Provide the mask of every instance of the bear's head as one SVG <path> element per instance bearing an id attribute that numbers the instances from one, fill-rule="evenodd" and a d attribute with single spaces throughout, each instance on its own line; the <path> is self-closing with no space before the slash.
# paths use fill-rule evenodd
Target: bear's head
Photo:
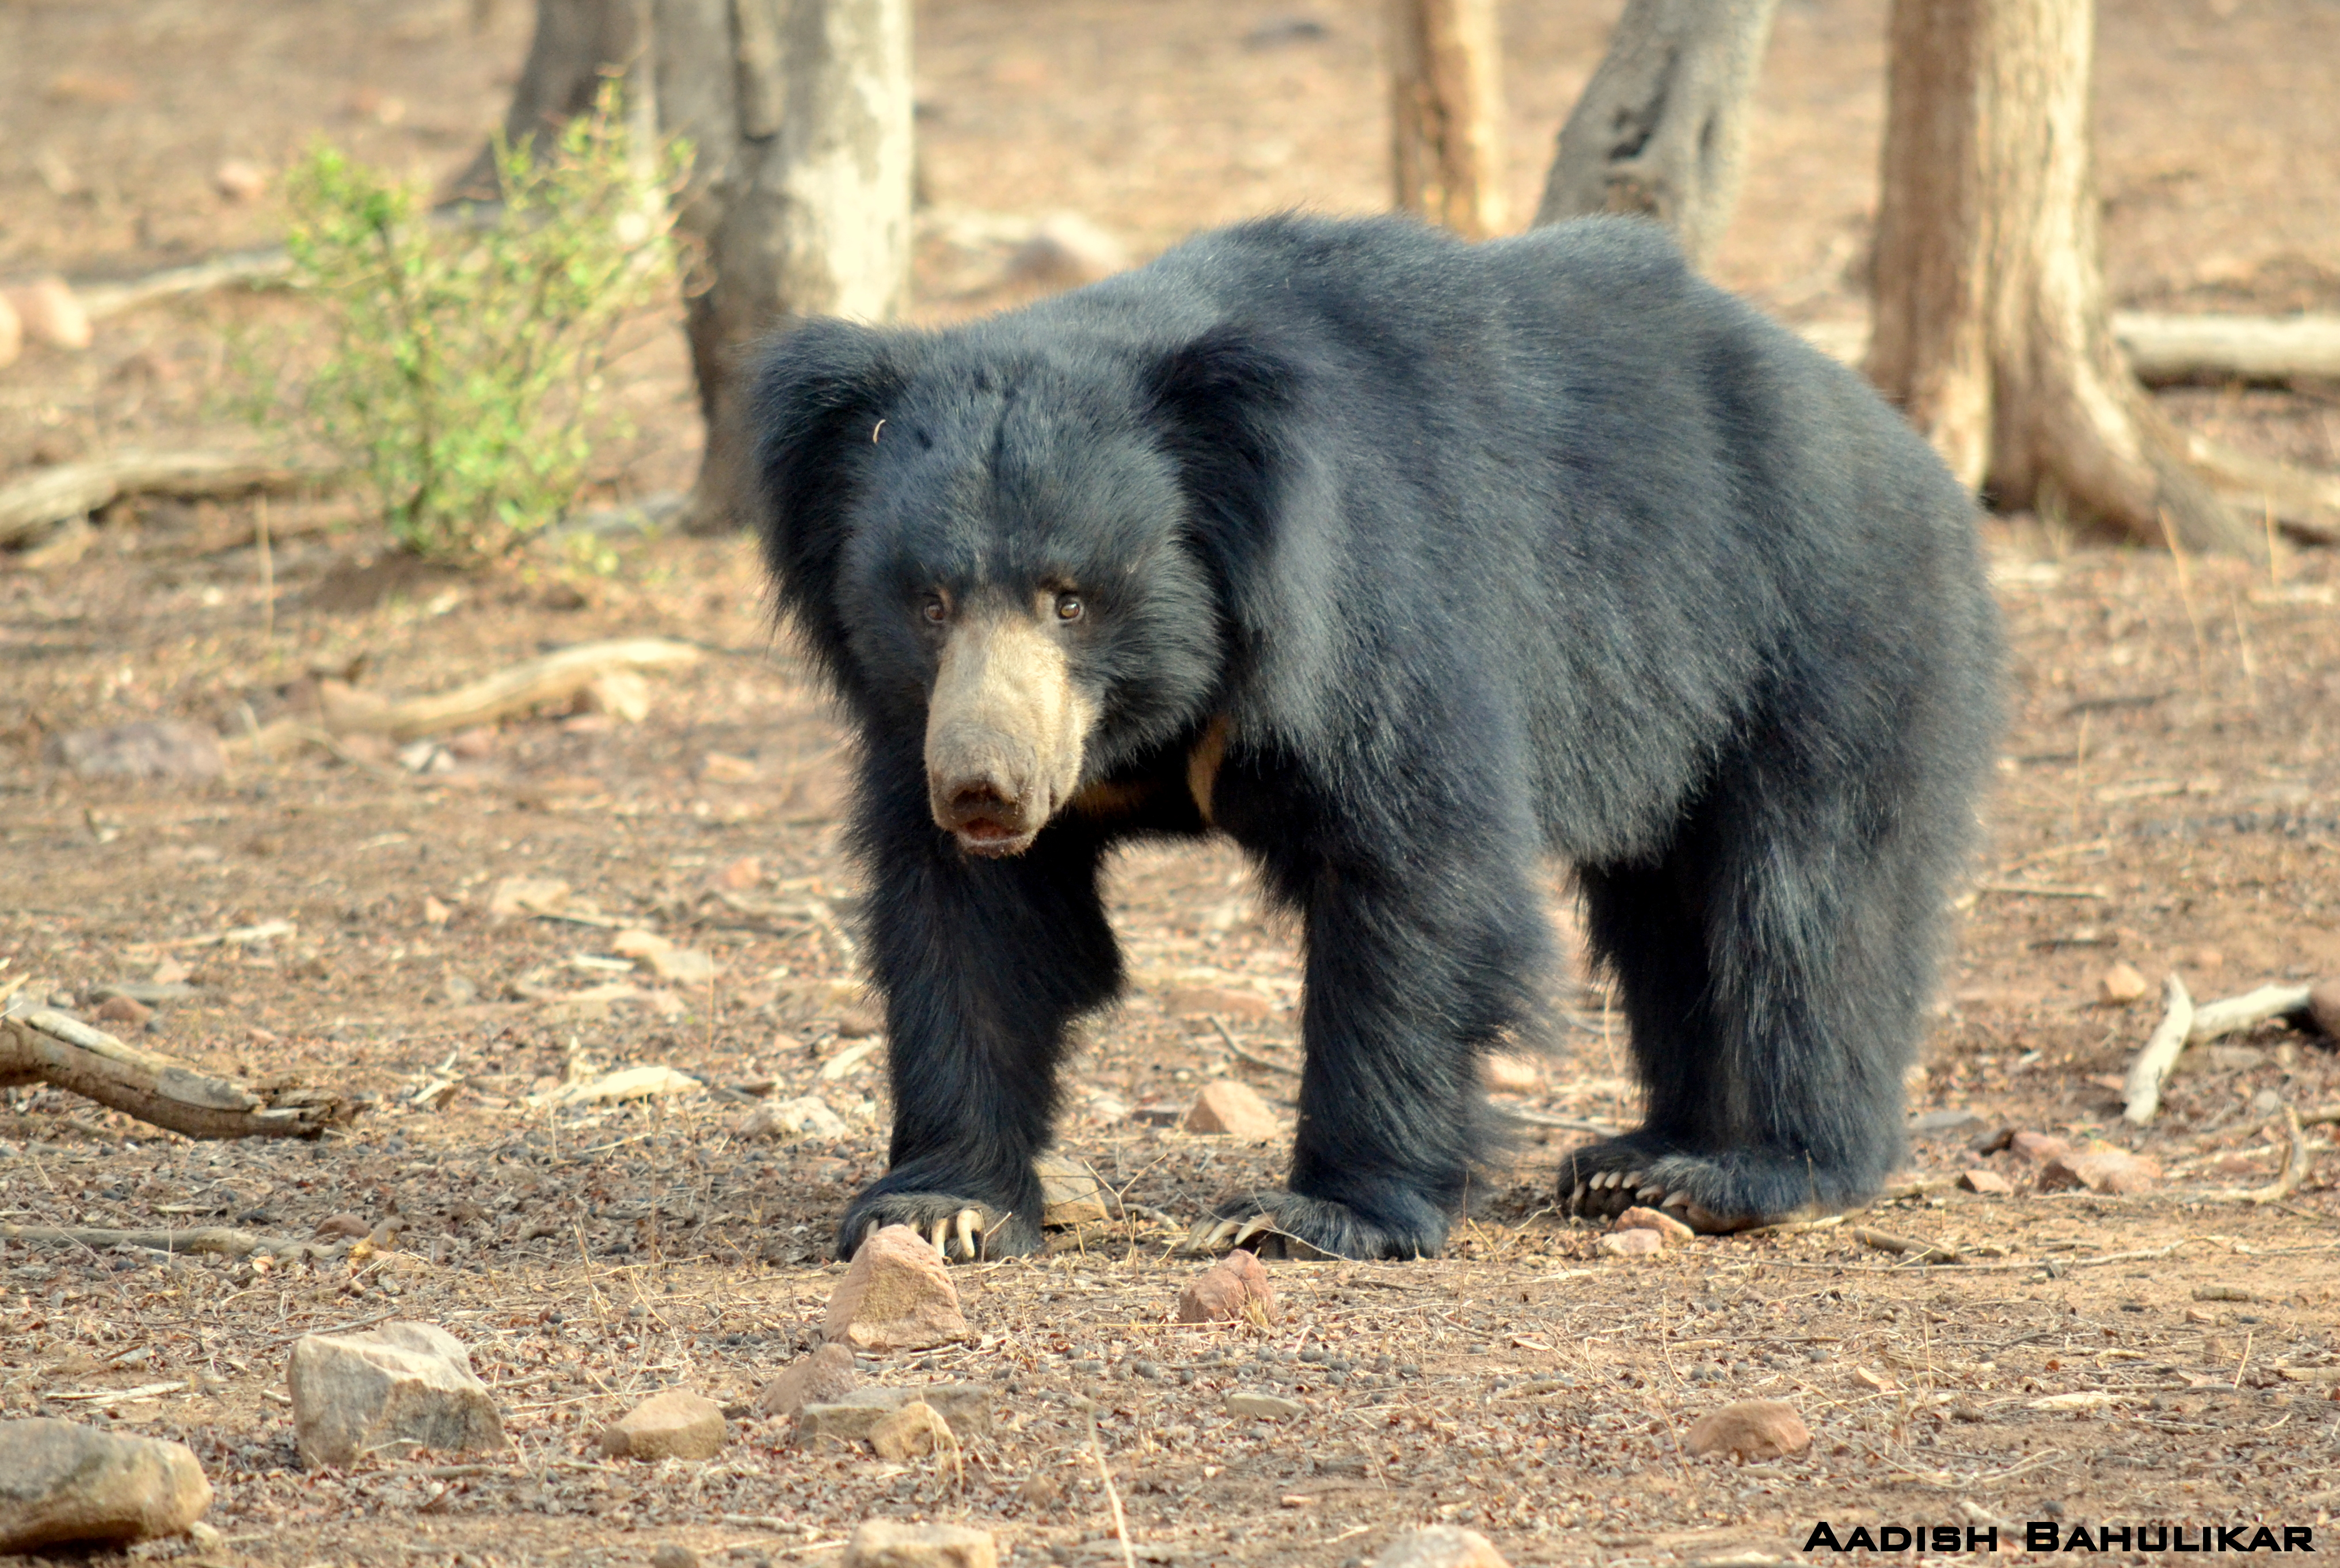
<path id="1" fill-rule="evenodd" d="M 970 854 L 1019 854 L 1084 786 L 1204 725 L 1228 676 L 1229 589 L 1266 538 L 1279 405 L 1294 394 L 1294 372 L 1239 328 L 1222 327 L 1166 345 L 1041 311 L 947 332 L 917 334 L 818 320 L 781 338 L 763 354 L 753 410 L 766 501 L 765 548 L 781 603 L 877 748 L 919 747 L 932 818 Z"/>

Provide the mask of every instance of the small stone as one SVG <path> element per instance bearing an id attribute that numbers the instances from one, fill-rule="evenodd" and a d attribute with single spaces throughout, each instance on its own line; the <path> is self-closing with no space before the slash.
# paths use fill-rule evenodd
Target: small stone
<path id="1" fill-rule="evenodd" d="M 2310 987 L 2308 1010 L 2318 1029 L 2328 1038 L 2340 1039 L 2340 978 L 2321 980 Z"/>
<path id="2" fill-rule="evenodd" d="M 1759 1400 L 1734 1403 L 1705 1414 L 1691 1425 L 1684 1443 L 1691 1454 L 1730 1454 L 1741 1463 L 1757 1463 L 1805 1451 L 1811 1444 L 1810 1431 L 1793 1406 L 1782 1401 Z"/>
<path id="3" fill-rule="evenodd" d="M 2250 1303 L 2257 1298 L 2246 1288 L 2232 1285 L 2213 1283 L 2195 1287 L 2191 1294 L 2194 1300 Z"/>
<path id="4" fill-rule="evenodd" d="M 858 1382 L 851 1349 L 841 1344 L 826 1344 L 790 1365 L 767 1384 L 759 1395 L 755 1408 L 759 1414 L 795 1418 L 807 1404 L 830 1404 L 854 1390 Z"/>
<path id="5" fill-rule="evenodd" d="M 503 1447 L 506 1441 L 491 1394 L 471 1371 L 466 1347 L 446 1330 L 423 1323 L 392 1322 L 362 1334 L 304 1336 L 294 1345 L 290 1360 L 289 1381 L 299 1449 L 307 1464 L 346 1468 L 365 1454 L 410 1458 L 417 1448 L 455 1452 Z"/>
<path id="6" fill-rule="evenodd" d="M 523 916 L 555 912 L 564 906 L 572 893 L 569 883 L 554 879 L 514 876 L 497 880 L 489 896 L 488 911 L 491 922 L 500 923 Z"/>
<path id="7" fill-rule="evenodd" d="M 1274 1007 L 1265 997 L 1253 992 L 1202 987 L 1175 987 L 1164 993 L 1163 1007 L 1174 1017 L 1205 1017 L 1216 1016 L 1256 1021 L 1271 1018 Z"/>
<path id="8" fill-rule="evenodd" d="M 1176 1321 L 1188 1324 L 1242 1321 L 1249 1315 L 1251 1305 L 1255 1302 L 1267 1320 L 1273 1323 L 1276 1313 L 1276 1296 L 1268 1275 L 1254 1253 L 1237 1249 L 1189 1281 L 1181 1289 Z"/>
<path id="9" fill-rule="evenodd" d="M 627 1101 L 689 1092 L 704 1087 L 699 1080 L 669 1067 L 659 1065 L 644 1065 L 620 1069 L 565 1087 L 551 1096 L 560 1104 L 616 1104 Z"/>
<path id="10" fill-rule="evenodd" d="M 2039 1191 L 2053 1192 L 2083 1188 L 2103 1195 L 2119 1196 L 2147 1191 L 2158 1183 L 2163 1171 L 2157 1163 L 2117 1148 L 2103 1148 L 2057 1156 L 2043 1163 L 2038 1180 Z"/>
<path id="11" fill-rule="evenodd" d="M 165 957 L 155 967 L 149 977 L 149 984 L 158 987 L 168 987 L 183 985 L 189 981 L 193 972 L 190 967 L 174 958 Z"/>
<path id="12" fill-rule="evenodd" d="M 421 915 L 426 924 L 435 927 L 444 927 L 451 918 L 451 911 L 448 906 L 434 896 L 426 895 L 421 907 Z"/>
<path id="13" fill-rule="evenodd" d="M 101 1022 L 121 1024 L 133 1027 L 141 1026 L 153 1017 L 154 1009 L 124 995 L 116 995 L 107 998 L 95 1009 L 94 1017 Z"/>
<path id="14" fill-rule="evenodd" d="M 703 1395 L 687 1390 L 670 1389 L 640 1404 L 604 1431 L 600 1444 L 605 1454 L 616 1458 L 704 1460 L 714 1456 L 723 1446 L 728 1432 L 721 1407 Z"/>
<path id="15" fill-rule="evenodd" d="M 460 761 L 475 762 L 483 760 L 493 755 L 500 744 L 501 732 L 494 725 L 479 725 L 465 729 L 447 738 L 443 744 L 448 753 Z"/>
<path id="16" fill-rule="evenodd" d="M 2002 1175 L 1988 1169 L 1974 1169 L 1962 1173 L 1958 1178 L 1958 1186 L 1966 1191 L 1988 1196 L 2008 1196 L 2013 1192 L 2012 1184 Z"/>
<path id="17" fill-rule="evenodd" d="M 989 1532 L 965 1526 L 872 1519 L 858 1526 L 847 1544 L 842 1568 L 996 1568 L 997 1555 L 994 1540 Z"/>
<path id="18" fill-rule="evenodd" d="M 1537 1092 L 1542 1086 L 1542 1064 L 1532 1057 L 1514 1053 L 1494 1053 L 1483 1058 L 1480 1068 L 1482 1086 L 1490 1092 L 1526 1095 Z"/>
<path id="19" fill-rule="evenodd" d="M 2146 997 L 2149 988 L 2145 977 L 2134 967 L 2125 962 L 2117 962 L 2105 971 L 2097 982 L 2100 997 L 2108 1005 L 2124 1006 Z"/>
<path id="20" fill-rule="evenodd" d="M 172 781 L 201 780 L 219 777 L 225 770 L 225 759 L 218 733 L 208 726 L 190 721 L 135 721 L 117 726 L 73 731 L 52 737 L 45 747 L 45 759 L 83 779 L 122 778 Z"/>
<path id="21" fill-rule="evenodd" d="M 679 947 L 667 938 L 642 928 L 630 928 L 618 932 L 610 943 L 610 950 L 619 957 L 629 958 L 662 979 L 679 984 L 707 985 L 717 971 L 712 957 L 698 949 Z"/>
<path id="22" fill-rule="evenodd" d="M 880 1417 L 871 1429 L 869 1440 L 878 1458 L 895 1461 L 924 1456 L 939 1449 L 948 1450 L 956 1443 L 947 1422 L 925 1401 L 913 1401 Z"/>
<path id="23" fill-rule="evenodd" d="M 1231 1079 L 1217 1079 L 1206 1086 L 1183 1120 L 1187 1131 L 1203 1134 L 1224 1134 L 1243 1141 L 1277 1141 L 1285 1132 L 1281 1120 L 1254 1090 Z"/>
<path id="24" fill-rule="evenodd" d="M 1618 1216 L 1612 1226 L 1613 1231 L 1642 1230 L 1655 1233 L 1670 1245 L 1686 1243 L 1694 1239 L 1696 1234 L 1687 1224 L 1658 1210 L 1643 1206 L 1634 1206 L 1627 1209 Z"/>
<path id="25" fill-rule="evenodd" d="M 93 339 L 93 327 L 85 310 L 64 280 L 49 276 L 8 289 L 5 294 L 19 321 L 25 339 L 56 348 L 74 351 L 88 348 Z"/>
<path id="26" fill-rule="evenodd" d="M 1373 1561 L 1373 1568 L 1509 1568 L 1508 1563 L 1489 1539 L 1476 1532 L 1457 1526 L 1443 1525 L 1414 1530 L 1393 1539 Z"/>
<path id="27" fill-rule="evenodd" d="M 230 158 L 219 164 L 213 175 L 213 186 L 223 199 L 242 203 L 253 200 L 264 192 L 267 184 L 267 174 L 254 163 L 242 158 Z"/>
<path id="28" fill-rule="evenodd" d="M 1081 1161 L 1050 1151 L 1035 1159 L 1035 1169 L 1042 1186 L 1044 1226 L 1066 1226 L 1104 1221 L 1111 1217 L 1103 1184 Z"/>
<path id="29" fill-rule="evenodd" d="M 2051 1159 L 2071 1152 L 2071 1146 L 2067 1140 L 2049 1135 L 2027 1131 L 2019 1131 L 2013 1134 L 2007 1146 L 2018 1157 L 2035 1164 L 2043 1164 Z"/>
<path id="30" fill-rule="evenodd" d="M 330 1215 L 319 1222 L 314 1234 L 320 1238 L 339 1237 L 355 1238 L 368 1236 L 372 1226 L 361 1216 L 353 1213 L 344 1211 Z"/>
<path id="31" fill-rule="evenodd" d="M 1238 1390 L 1228 1393 L 1225 1399 L 1225 1406 L 1228 1413 L 1237 1417 L 1284 1421 L 1304 1414 L 1307 1407 L 1296 1400 L 1254 1390 Z"/>
<path id="32" fill-rule="evenodd" d="M 0 1555 L 24 1553 L 66 1543 L 112 1546 L 186 1532 L 209 1507 L 213 1492 L 192 1450 L 176 1442 L 116 1434 L 59 1418 L 0 1421 Z"/>
<path id="33" fill-rule="evenodd" d="M 444 1006 L 454 1007 L 467 1007 L 478 1002 L 480 988 L 475 981 L 457 971 L 449 970 L 432 994 L 432 999 Z"/>
<path id="34" fill-rule="evenodd" d="M 1604 1255 L 1624 1258 L 1639 1258 L 1655 1255 L 1665 1250 L 1666 1238 L 1652 1229 L 1632 1228 L 1615 1231 L 1601 1236 L 1596 1244 L 1596 1250 Z"/>
<path id="35" fill-rule="evenodd" d="M 972 1337 L 941 1255 L 926 1236 L 908 1226 L 888 1226 L 863 1244 L 828 1305 L 823 1338 L 864 1350 L 922 1349 Z"/>
<path id="36" fill-rule="evenodd" d="M 750 855 L 733 860 L 717 871 L 710 880 L 714 886 L 727 891 L 742 892 L 754 888 L 763 880 L 764 871 L 761 860 Z"/>
<path id="37" fill-rule="evenodd" d="M 736 1135 L 742 1138 L 770 1138 L 780 1141 L 811 1138 L 831 1140 L 847 1136 L 848 1129 L 842 1117 L 818 1096 L 805 1096 L 758 1105 L 745 1115 L 739 1125 Z"/>
<path id="38" fill-rule="evenodd" d="M 699 1553 L 686 1545 L 676 1543 L 661 1543 L 654 1548 L 651 1559 L 651 1568 L 702 1568 L 702 1560 Z"/>

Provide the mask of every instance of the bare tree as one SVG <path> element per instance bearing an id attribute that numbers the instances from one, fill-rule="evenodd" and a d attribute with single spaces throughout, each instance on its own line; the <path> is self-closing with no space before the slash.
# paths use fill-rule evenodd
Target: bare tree
<path id="1" fill-rule="evenodd" d="M 1600 65 L 1563 127 L 1535 219 L 1538 225 L 1595 213 L 1643 213 L 1666 224 L 1695 265 L 1710 260 L 1737 203 L 1743 174 L 1748 100 L 1771 28 L 1778 0 L 1629 0 Z"/>
<path id="2" fill-rule="evenodd" d="M 2257 538 L 2185 461 L 2181 440 L 2133 375 L 2111 332 L 2104 294 L 2091 119 L 2094 0 L 1897 0 L 1891 10 L 1888 118 L 1875 272 L 1875 313 L 1867 373 L 1931 441 L 1959 477 L 2008 506 L 2053 502 L 2157 543 L 2167 539 L 2197 550 L 2252 551 Z"/>
<path id="3" fill-rule="evenodd" d="M 909 0 L 539 0 L 535 36 L 506 116 L 508 135 L 539 134 L 590 105 L 605 77 L 621 75 L 635 123 L 657 134 L 688 137 L 696 153 L 689 184 L 678 201 L 677 225 L 697 255 L 687 302 L 689 337 L 709 437 L 689 517 L 694 529 L 736 523 L 744 450 L 735 361 L 746 344 L 793 316 L 819 313 L 883 320 L 897 314 L 907 296 L 913 184 Z M 483 160 L 462 182 L 472 194 L 492 190 L 492 160 Z"/>
<path id="4" fill-rule="evenodd" d="M 1393 125 L 1396 199 L 1398 206 L 1473 239 L 1489 237 L 1503 228 L 1506 215 L 1502 185 L 1502 101 L 1495 0 L 1390 0 L 1393 70 Z"/>

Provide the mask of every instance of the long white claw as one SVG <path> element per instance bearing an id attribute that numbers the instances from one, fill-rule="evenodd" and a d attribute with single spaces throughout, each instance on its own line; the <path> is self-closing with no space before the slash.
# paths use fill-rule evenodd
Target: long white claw
<path id="1" fill-rule="evenodd" d="M 866 1245 L 873 1239 L 880 1227 L 878 1221 L 872 1220 L 867 1224 L 861 1240 L 862 1245 Z"/>
<path id="2" fill-rule="evenodd" d="M 1667 1194 L 1658 1206 L 1662 1209 L 1683 1208 L 1691 1204 L 1691 1195 L 1686 1191 L 1674 1191 Z"/>
<path id="3" fill-rule="evenodd" d="M 1575 1186 L 1569 1200 L 1570 1206 L 1573 1207 L 1581 1205 L 1587 1193 L 1587 1183 L 1580 1179 Z"/>
<path id="4" fill-rule="evenodd" d="M 1242 1247 L 1257 1237 L 1270 1234 L 1274 1230 L 1274 1221 L 1269 1216 L 1260 1215 L 1253 1217 L 1243 1225 L 1234 1239 L 1233 1245 L 1236 1247 Z"/>
<path id="5" fill-rule="evenodd" d="M 1650 1203 L 1663 1196 L 1666 1190 L 1661 1184 L 1651 1184 L 1641 1187 L 1635 1195 L 1638 1201 L 1644 1203 Z"/>
<path id="6" fill-rule="evenodd" d="M 958 1213 L 956 1223 L 957 1237 L 961 1255 L 971 1262 L 979 1255 L 977 1231 L 980 1216 L 978 1210 L 964 1209 Z"/>

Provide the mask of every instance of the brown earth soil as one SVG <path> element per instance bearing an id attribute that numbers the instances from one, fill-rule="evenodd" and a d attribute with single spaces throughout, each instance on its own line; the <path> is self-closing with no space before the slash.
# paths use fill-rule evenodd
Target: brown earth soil
<path id="1" fill-rule="evenodd" d="M 354 501 L 277 502 L 265 581 L 247 503 L 119 505 L 76 564 L 0 576 L 0 982 L 70 998 L 178 963 L 193 988 L 135 1037 L 213 1070 L 366 1096 L 352 1134 L 314 1145 L 189 1145 L 51 1089 L 11 1089 L 0 1115 L 0 1223 L 147 1227 L 223 1223 L 301 1238 L 349 1214 L 381 1239 L 310 1266 L 0 1245 L 0 1415 L 64 1414 L 192 1443 L 218 1488 L 215 1543 L 141 1549 L 228 1563 L 640 1562 L 669 1540 L 737 1562 L 826 1561 L 872 1514 L 981 1523 L 1014 1562 L 1120 1560 L 1076 1395 L 1091 1395 L 1136 1555 L 1149 1562 L 1341 1564 L 1425 1520 L 1472 1524 L 1518 1563 L 1751 1563 L 1797 1552 L 1814 1522 L 2324 1523 L 2340 1497 L 2340 1204 L 2329 1155 L 2280 1203 L 2234 1202 L 2282 1167 L 2280 1107 L 2340 1103 L 2333 1042 L 2276 1024 L 2189 1052 L 2152 1127 L 2124 1126 L 2113 1090 L 2174 969 L 2204 998 L 2340 968 L 2340 561 L 2286 550 L 2268 571 L 2092 545 L 2029 518 L 1988 525 L 2015 648 L 2015 722 L 1913 1108 L 1973 1118 L 1916 1141 L 1909 1186 L 1849 1226 L 1689 1243 L 1648 1261 L 1611 1261 L 1550 1205 L 1572 1131 L 1537 1126 L 1435 1263 L 1274 1265 L 1285 1310 L 1267 1330 L 1174 1326 L 1180 1228 L 1223 1190 L 1274 1178 L 1279 1150 L 1157 1126 L 1212 1076 L 1238 1076 L 1289 1113 L 1294 948 L 1227 849 L 1126 855 L 1114 886 L 1135 987 L 1088 1032 L 1062 1136 L 1116 1191 L 1123 1217 L 1056 1233 L 1047 1257 L 955 1271 L 977 1345 L 868 1363 L 869 1381 L 978 1377 L 998 1387 L 999 1427 L 953 1464 L 798 1447 L 785 1424 L 743 1416 L 712 1463 L 609 1464 L 597 1434 L 649 1390 L 689 1385 L 736 1405 L 813 1341 L 830 1289 L 829 1225 L 884 1158 L 882 1064 L 851 977 L 856 875 L 837 842 L 841 736 L 766 614 L 751 551 L 739 541 L 624 541 L 607 576 L 547 553 L 502 573 L 451 578 L 383 566 Z M 460 168 L 501 107 L 530 22 L 513 0 L 340 6 L 21 0 L 0 8 L 0 274 L 125 275 L 270 239 L 276 211 L 213 191 L 224 157 L 275 169 L 317 132 L 432 178 Z M 1292 204 L 1366 211 L 1383 199 L 1374 6 L 938 0 L 919 13 L 926 186 L 938 203 L 993 212 L 1083 211 L 1148 254 L 1199 225 Z M 2340 12 L 2325 3 L 2107 4 L 2100 121 L 2110 273 L 2121 303 L 2216 309 L 2340 308 L 2340 122 L 2327 108 Z M 652 680 L 649 718 L 543 714 L 410 759 L 311 753 L 170 789 L 78 782 L 38 761 L 52 733 L 145 718 L 266 719 L 318 671 L 389 693 L 437 690 L 558 644 L 644 632 L 704 644 L 699 665 Z M 1791 319 L 1856 318 L 1873 194 L 1882 6 L 1790 0 L 1763 77 L 1748 197 L 1718 272 Z M 0 472 L 124 446 L 229 442 L 239 342 L 298 315 L 283 299 L 225 293 L 108 319 L 84 354 L 34 348 L 0 376 Z M 286 1350 L 302 1331 L 393 1316 L 446 1325 L 499 1394 L 516 1450 L 300 1469 L 283 1399 Z M 1617 6 L 1509 6 L 1517 211 Z M 615 382 L 641 431 L 600 477 L 620 498 L 686 483 L 699 442 L 679 340 L 659 314 Z M 1634 1098 L 1599 978 L 1572 974 L 1554 997 L 1554 1055 L 1513 1107 L 1551 1119 L 1630 1120 Z M 2166 393 L 2181 421 L 2267 453 L 2340 466 L 2340 402 L 2324 389 Z M 2166 1173 L 2144 1195 L 2044 1194 L 2018 1155 L 1975 1152 L 2008 1127 L 2137 1149 Z M 1809 1454 L 1743 1467 L 1682 1450 L 1697 1416 L 1734 1397 L 1789 1399 L 1815 1433 Z M 626 1064 L 670 1064 L 706 1087 L 654 1101 L 580 1111 L 538 1102 L 569 1078 Z M 620 923 L 642 923 L 715 959 L 711 983 L 664 986 L 610 956 Z M 777 1143 L 737 1133 L 758 1100 L 818 1092 L 848 1124 L 842 1138 Z M 569 918 L 491 918 L 494 886 L 523 875 L 570 883 Z M 922 314 L 942 320 L 997 301 L 927 256 Z M 1916 1264 L 1854 1239 L 1859 1225 L 1958 1249 L 1956 1264 Z M 1280 1424 L 1227 1415 L 1231 1389 L 1288 1394 L 1305 1412 Z M 2101 999 L 2115 964 L 2143 976 L 2142 1000 Z M 2004 1197 L 1945 1185 L 1968 1168 L 2006 1176 Z M 563 997 L 625 978 L 647 1002 Z M 293 932 L 258 943 L 216 934 L 275 919 Z"/>

